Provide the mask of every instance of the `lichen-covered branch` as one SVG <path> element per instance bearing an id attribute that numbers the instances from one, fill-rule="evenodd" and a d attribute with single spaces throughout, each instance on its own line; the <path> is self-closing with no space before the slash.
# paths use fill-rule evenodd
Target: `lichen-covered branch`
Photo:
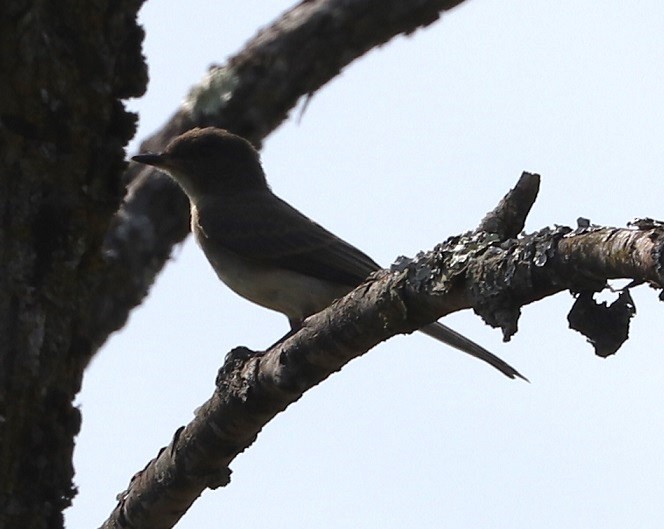
<path id="1" fill-rule="evenodd" d="M 123 523 L 142 528 L 172 527 L 204 489 L 226 485 L 230 479 L 229 463 L 252 444 L 269 420 L 301 397 L 303 393 L 382 341 L 398 333 L 408 333 L 449 313 L 466 308 L 473 308 L 494 325 L 502 325 L 507 336 L 512 332 L 521 306 L 550 294 L 567 289 L 582 290 L 601 288 L 609 278 L 628 277 L 660 287 L 664 284 L 662 269 L 664 246 L 664 227 L 649 225 L 622 230 L 601 228 L 543 230 L 535 234 L 511 238 L 514 229 L 502 229 L 492 232 L 481 230 L 487 226 L 522 226 L 535 198 L 539 184 L 539 176 L 524 173 L 516 186 L 485 219 L 477 230 L 448 240 L 415 260 L 403 259 L 391 269 L 378 272 L 347 296 L 307 320 L 300 331 L 263 354 L 240 348 L 231 351 L 219 372 L 213 396 L 198 409 L 195 419 L 176 433 L 170 445 L 134 477 L 104 528 L 121 528 Z M 491 218 L 502 219 L 499 223 L 486 221 Z M 503 312 L 512 318 L 499 317 Z"/>
<path id="2" fill-rule="evenodd" d="M 647 282 L 658 288 L 664 286 L 662 247 L 664 232 L 661 226 L 647 226 L 626 228 L 586 227 L 574 229 L 562 226 L 553 229 L 547 228 L 511 241 L 501 246 L 495 246 L 484 256 L 471 262 L 467 272 L 469 303 L 490 325 L 501 327 L 505 340 L 509 339 L 516 331 L 521 306 L 561 291 L 568 290 L 575 292 L 597 292 L 605 287 L 609 279 L 630 278 L 638 282 Z"/>

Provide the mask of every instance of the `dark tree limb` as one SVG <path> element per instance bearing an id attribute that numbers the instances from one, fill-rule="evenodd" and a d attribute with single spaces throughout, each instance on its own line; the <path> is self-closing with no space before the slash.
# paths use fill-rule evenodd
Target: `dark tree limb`
<path id="1" fill-rule="evenodd" d="M 0 12 L 0 223 L 0 528 L 62 528 L 62 512 L 74 496 L 72 454 L 81 414 L 71 403 L 80 387 L 83 368 L 90 355 L 89 341 L 80 331 L 80 314 L 93 305 L 94 285 L 101 267 L 100 248 L 110 221 L 121 201 L 123 190 L 119 177 L 124 167 L 124 147 L 135 132 L 135 115 L 126 111 L 120 100 L 144 93 L 147 74 L 139 49 L 144 34 L 136 24 L 137 0 L 32 2 L 21 0 L 3 0 Z"/>
<path id="2" fill-rule="evenodd" d="M 664 230 L 661 226 L 629 229 L 597 228 L 544 230 L 517 238 L 506 237 L 523 223 L 537 192 L 540 177 L 524 173 L 517 186 L 483 222 L 482 226 L 509 226 L 498 234 L 479 230 L 450 239 L 415 260 L 403 260 L 390 271 L 381 270 L 348 295 L 323 311 L 308 318 L 300 331 L 263 354 L 240 347 L 230 352 L 219 372 L 213 396 L 198 409 L 194 420 L 176 433 L 170 445 L 134 477 L 111 516 L 103 525 L 104 529 L 125 527 L 158 528 L 172 527 L 204 489 L 225 486 L 230 480 L 229 463 L 251 445 L 267 422 L 301 397 L 303 393 L 379 343 L 398 333 L 408 333 L 451 312 L 472 307 L 491 323 L 502 326 L 506 336 L 511 335 L 521 306 L 563 290 L 601 289 L 608 279 L 622 277 L 649 282 L 660 289 L 664 283 Z M 487 219 L 500 219 L 499 224 Z"/>

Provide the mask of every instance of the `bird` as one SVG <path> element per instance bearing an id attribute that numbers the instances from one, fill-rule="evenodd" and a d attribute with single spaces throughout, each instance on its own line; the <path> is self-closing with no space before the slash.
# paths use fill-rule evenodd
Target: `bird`
<path id="1" fill-rule="evenodd" d="M 307 317 L 322 310 L 354 289 L 381 267 L 368 255 L 316 223 L 273 193 L 267 181 L 258 152 L 248 140 L 220 127 L 192 128 L 171 140 L 162 152 L 134 155 L 132 161 L 154 167 L 168 174 L 181 188 L 189 199 L 191 214 L 191 231 L 221 281 L 237 294 L 261 306 L 283 313 L 288 318 L 292 333 L 300 328 Z M 508 377 L 527 379 L 511 366 L 481 346 L 441 323 L 435 322 L 422 327 L 420 331 L 450 346 L 490 364 Z"/>

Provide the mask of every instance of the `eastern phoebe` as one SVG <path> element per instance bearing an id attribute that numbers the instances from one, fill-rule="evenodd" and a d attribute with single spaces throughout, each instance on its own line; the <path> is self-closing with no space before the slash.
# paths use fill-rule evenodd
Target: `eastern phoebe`
<path id="1" fill-rule="evenodd" d="M 235 292 L 252 302 L 287 315 L 292 330 L 299 329 L 305 318 L 324 309 L 336 299 L 346 295 L 380 267 L 368 256 L 308 218 L 272 193 L 265 178 L 258 153 L 249 141 L 222 129 L 210 127 L 192 129 L 171 141 L 162 153 L 133 156 L 134 161 L 156 167 L 169 174 L 181 187 L 189 198 L 191 207 L 191 230 L 220 279 Z M 490 364 L 509 377 L 524 377 L 501 359 L 448 327 L 436 322 L 419 329 L 424 333 Z"/>

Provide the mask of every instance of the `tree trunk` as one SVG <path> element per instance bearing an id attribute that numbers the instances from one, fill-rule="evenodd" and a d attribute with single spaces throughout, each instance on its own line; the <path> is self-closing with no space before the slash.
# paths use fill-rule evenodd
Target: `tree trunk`
<path id="1" fill-rule="evenodd" d="M 135 131 L 135 116 L 125 111 L 120 99 L 142 94 L 146 84 L 146 70 L 139 51 L 143 33 L 136 25 L 136 11 L 142 2 L 129 0 L 92 2 L 7 0 L 0 13 L 0 72 L 0 113 L 2 156 L 0 160 L 0 337 L 0 528 L 62 528 L 62 512 L 74 496 L 72 457 L 74 438 L 80 427 L 80 412 L 71 404 L 80 387 L 82 371 L 94 351 L 94 345 L 81 331 L 99 277 L 101 245 L 109 222 L 124 194 L 120 179 L 124 164 L 124 146 Z"/>

